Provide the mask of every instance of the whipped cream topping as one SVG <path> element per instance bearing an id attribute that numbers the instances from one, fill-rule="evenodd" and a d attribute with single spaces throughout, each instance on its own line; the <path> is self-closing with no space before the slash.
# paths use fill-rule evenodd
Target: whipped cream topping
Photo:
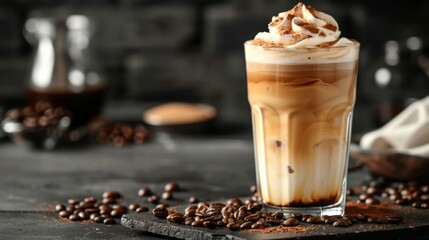
<path id="1" fill-rule="evenodd" d="M 338 24 L 332 16 L 328 15 L 302 3 L 298 3 L 294 8 L 286 12 L 279 13 L 278 16 L 274 16 L 268 26 L 270 32 L 261 32 L 256 35 L 252 43 L 253 45 L 257 45 L 265 47 L 300 48 L 323 47 L 350 46 L 356 43 L 346 38 L 341 38 Z"/>

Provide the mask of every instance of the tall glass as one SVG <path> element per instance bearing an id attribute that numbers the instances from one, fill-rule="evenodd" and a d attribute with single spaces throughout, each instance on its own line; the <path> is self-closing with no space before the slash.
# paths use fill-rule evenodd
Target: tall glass
<path id="1" fill-rule="evenodd" d="M 266 207 L 292 213 L 296 212 L 315 215 L 340 215 L 344 213 L 345 204 L 348 156 L 348 149 L 350 141 L 352 118 L 354 104 L 358 63 L 359 43 L 355 42 L 354 46 L 331 47 L 300 49 L 274 48 L 264 48 L 252 45 L 249 41 L 244 44 L 245 49 L 248 91 L 248 97 L 252 112 L 255 158 L 258 191 Z"/>

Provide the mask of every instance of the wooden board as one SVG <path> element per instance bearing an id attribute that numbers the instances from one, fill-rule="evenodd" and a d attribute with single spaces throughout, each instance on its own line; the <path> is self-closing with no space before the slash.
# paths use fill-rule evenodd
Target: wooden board
<path id="1" fill-rule="evenodd" d="M 182 239 L 232 239 L 236 240 L 243 239 L 290 239 L 294 238 L 317 239 L 331 239 L 335 238 L 348 239 L 424 239 L 429 238 L 429 210 L 416 209 L 412 208 L 389 204 L 390 205 L 383 205 L 383 210 L 389 213 L 393 213 L 403 216 L 404 220 L 401 224 L 390 224 L 384 223 L 376 224 L 358 223 L 354 224 L 350 227 L 342 228 L 334 227 L 326 224 L 314 225 L 303 223 L 300 226 L 288 228 L 284 227 L 275 227 L 271 228 L 272 232 L 268 233 L 256 232 L 251 232 L 248 230 L 236 231 L 232 231 L 226 228 L 209 229 L 202 227 L 194 227 L 181 224 L 172 223 L 166 220 L 156 218 L 150 212 L 142 213 L 131 213 L 123 216 L 121 220 L 122 225 L 126 226 L 134 230 L 139 231 Z M 366 210 L 369 212 L 381 207 L 372 206 Z M 355 206 L 348 206 L 349 212 L 356 211 Z M 177 210 L 183 210 L 186 206 L 178 206 Z"/>

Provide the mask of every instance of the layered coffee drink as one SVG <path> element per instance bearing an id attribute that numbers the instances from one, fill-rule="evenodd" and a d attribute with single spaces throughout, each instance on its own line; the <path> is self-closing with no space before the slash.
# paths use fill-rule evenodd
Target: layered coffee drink
<path id="1" fill-rule="evenodd" d="M 285 211 L 298 211 L 303 213 L 336 215 L 344 212 L 347 167 L 352 115 L 355 97 L 359 44 L 353 40 L 341 38 L 337 23 L 332 17 L 300 2 L 291 10 L 274 17 L 269 25 L 269 32 L 263 32 L 256 35 L 255 39 L 245 43 L 246 64 L 248 88 L 248 96 L 252 112 L 258 191 L 264 203 L 268 206 L 280 208 Z"/>

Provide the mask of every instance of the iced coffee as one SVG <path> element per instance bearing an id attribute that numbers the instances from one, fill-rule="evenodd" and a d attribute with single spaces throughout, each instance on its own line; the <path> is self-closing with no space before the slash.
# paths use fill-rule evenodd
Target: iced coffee
<path id="1" fill-rule="evenodd" d="M 331 16 L 300 3 L 292 9 L 275 16 L 269 24 L 269 32 L 258 33 L 255 39 L 245 42 L 245 49 L 248 89 L 248 97 L 252 112 L 258 191 L 266 206 L 281 209 L 286 212 L 298 211 L 302 213 L 336 215 L 344 212 L 348 151 L 355 94 L 359 45 L 356 41 L 340 37 L 340 32 L 337 23 Z"/>

